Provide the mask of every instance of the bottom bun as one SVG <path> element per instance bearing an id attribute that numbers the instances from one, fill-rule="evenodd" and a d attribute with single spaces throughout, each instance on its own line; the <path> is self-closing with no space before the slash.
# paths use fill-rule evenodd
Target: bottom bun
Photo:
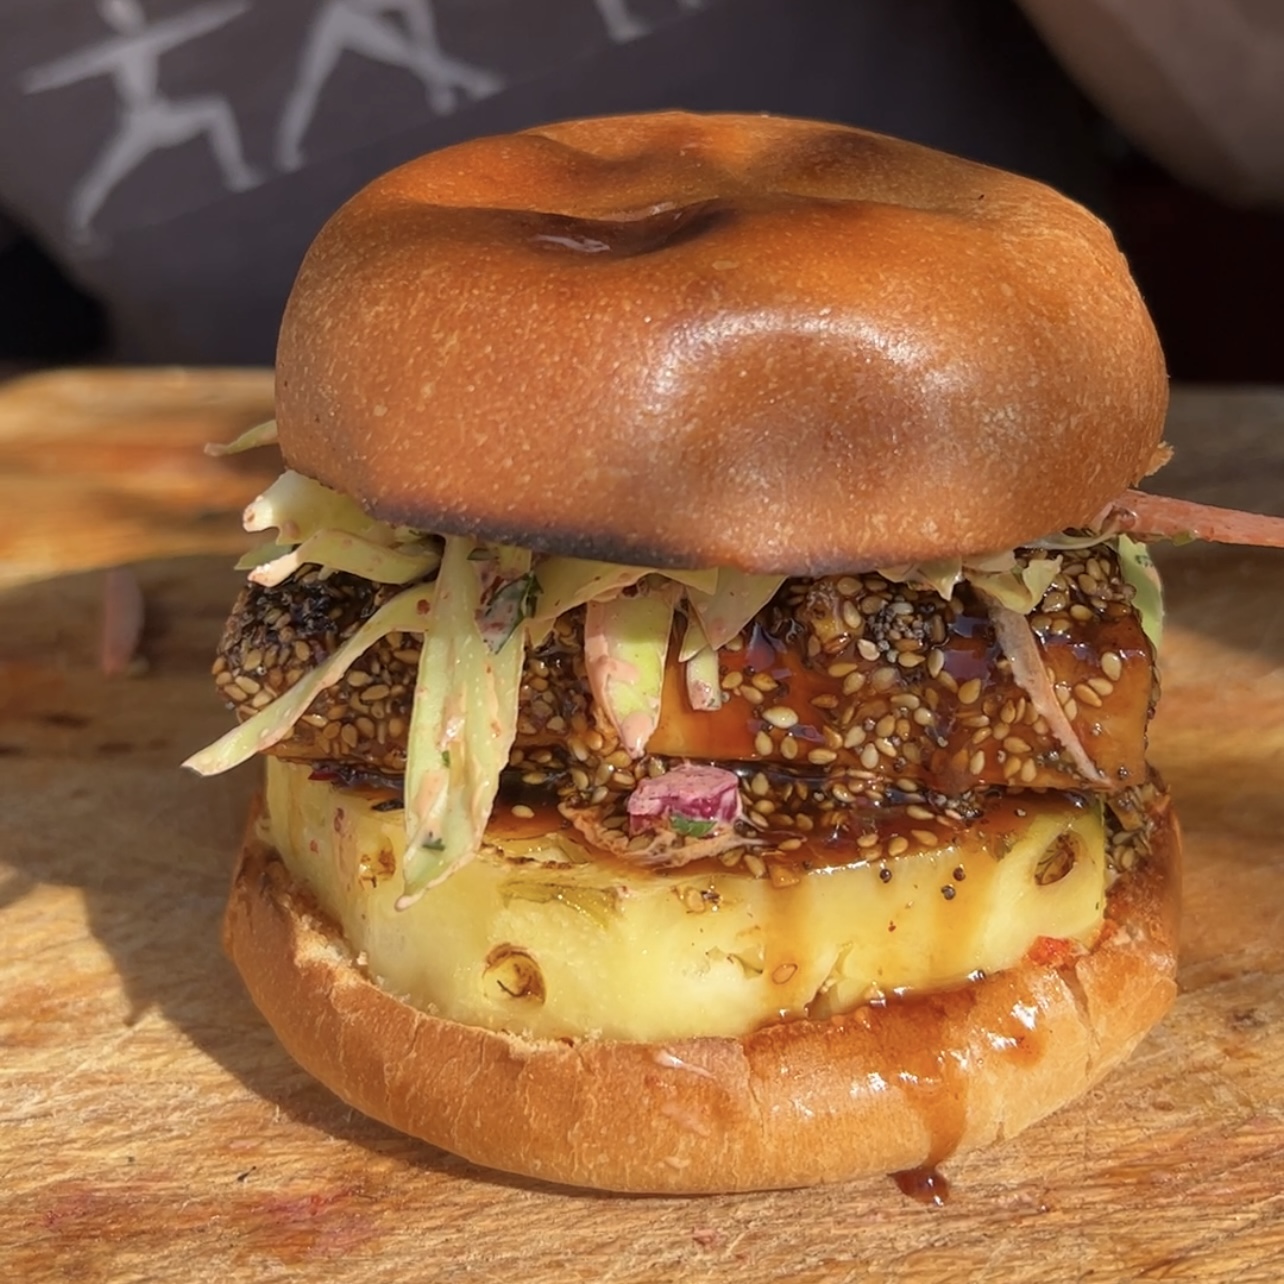
<path id="1" fill-rule="evenodd" d="M 801 1186 L 926 1166 L 1014 1135 L 1079 1095 L 1120 1061 L 1164 1014 L 1174 998 L 1180 837 L 1170 808 L 1157 817 L 1152 855 L 1142 868 L 1118 880 L 1109 898 L 1105 931 L 1095 950 L 1058 965 L 1029 962 L 951 992 L 888 1001 L 824 1021 L 792 1020 L 742 1038 L 710 1037 L 646 1044 L 591 1039 L 534 1041 L 442 1020 L 402 1002 L 370 981 L 332 923 L 292 879 L 275 852 L 250 834 L 236 871 L 225 921 L 225 944 L 255 1002 L 294 1059 L 348 1103 L 378 1120 L 484 1166 L 556 1183 L 636 1193 L 712 1193 Z"/>

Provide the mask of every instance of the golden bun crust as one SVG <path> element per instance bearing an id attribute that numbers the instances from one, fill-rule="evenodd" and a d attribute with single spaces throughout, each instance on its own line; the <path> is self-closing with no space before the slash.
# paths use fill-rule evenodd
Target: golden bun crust
<path id="1" fill-rule="evenodd" d="M 721 566 L 807 575 L 1002 548 L 1087 520 L 1149 469 L 1168 395 L 1162 355 L 1146 310 L 1107 228 L 1081 207 L 1038 183 L 859 129 L 777 117 L 666 114 L 580 120 L 460 144 L 410 162 L 368 185 L 327 223 L 306 256 L 284 317 L 278 350 L 277 409 L 281 443 L 288 465 L 353 495 L 379 517 L 445 533 L 475 534 L 551 551 L 657 566 Z"/>
<path id="2" fill-rule="evenodd" d="M 705 1193 L 799 1186 L 919 1167 L 1011 1136 L 1078 1096 L 1124 1058 L 1174 999 L 1180 836 L 1170 810 L 1164 810 L 1151 861 L 1112 890 L 1104 936 L 1095 951 L 1058 968 L 1027 963 L 962 990 L 865 1009 L 825 1022 L 800 1021 L 764 1029 L 744 1039 L 708 1038 L 649 1045 L 592 1040 L 534 1042 L 445 1021 L 404 1004 L 369 981 L 338 934 L 290 877 L 275 852 L 251 836 L 243 849 L 225 919 L 224 942 L 258 1006 L 294 1058 L 351 1105 L 376 1119 L 485 1166 L 557 1183 L 625 1192 Z"/>

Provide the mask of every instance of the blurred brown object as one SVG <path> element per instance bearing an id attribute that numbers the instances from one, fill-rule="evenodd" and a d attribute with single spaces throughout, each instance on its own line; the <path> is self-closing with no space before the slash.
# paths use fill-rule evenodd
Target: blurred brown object
<path id="1" fill-rule="evenodd" d="M 1033 0 L 1019 1 L 1042 37 L 1101 110 L 1142 149 L 1179 178 L 1233 203 L 1284 206 L 1284 6 L 1276 0 Z"/>
<path id="2" fill-rule="evenodd" d="M 0 385 L 0 588 L 66 573 L 128 563 L 164 555 L 241 552 L 249 542 L 237 520 L 240 510 L 280 472 L 280 456 L 274 448 L 211 459 L 201 449 L 208 441 L 228 441 L 249 426 L 272 417 L 272 373 L 265 370 L 59 370 L 25 376 Z"/>

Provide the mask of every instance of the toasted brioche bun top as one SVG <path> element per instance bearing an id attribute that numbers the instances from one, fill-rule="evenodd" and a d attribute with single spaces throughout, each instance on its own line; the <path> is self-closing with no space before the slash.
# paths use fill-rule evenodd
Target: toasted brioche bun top
<path id="1" fill-rule="evenodd" d="M 1107 228 L 1085 210 L 1041 184 L 907 143 L 843 126 L 770 117 L 667 114 L 581 120 L 462 143 L 406 164 L 366 187 L 326 224 L 307 255 L 282 321 L 276 403 L 281 444 L 289 465 L 354 496 L 379 517 L 445 533 L 475 534 L 551 551 L 664 567 L 725 565 L 769 573 L 821 573 L 1003 548 L 1086 520 L 1147 471 L 1160 436 L 1167 397 L 1163 360 L 1151 321 Z"/>

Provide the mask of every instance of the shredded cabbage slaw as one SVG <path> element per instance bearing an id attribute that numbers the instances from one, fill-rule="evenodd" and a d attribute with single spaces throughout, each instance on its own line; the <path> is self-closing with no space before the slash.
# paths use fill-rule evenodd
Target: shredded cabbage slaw
<path id="1" fill-rule="evenodd" d="M 786 577 L 730 570 L 662 570 L 552 555 L 460 537 L 431 536 L 373 518 L 346 496 L 289 469 L 244 511 L 245 529 L 278 533 L 239 563 L 257 585 L 277 585 L 304 565 L 316 565 L 324 576 L 340 570 L 404 589 L 374 613 L 329 657 L 278 698 L 183 764 L 205 776 L 225 771 L 285 739 L 319 693 L 338 682 L 363 653 L 389 633 L 418 633 L 422 642 L 408 741 L 402 907 L 412 904 L 472 857 L 480 846 L 516 732 L 519 690 L 527 648 L 545 640 L 559 614 L 586 606 L 585 651 L 593 696 L 632 757 L 641 757 L 659 719 L 661 694 L 676 613 L 681 607 L 687 622 L 678 653 L 693 709 L 720 708 L 717 654 L 773 597 Z M 1050 555 L 1023 561 L 1012 552 L 879 570 L 886 579 L 929 587 L 947 600 L 960 580 L 969 580 L 1004 621 L 1031 613 L 1062 566 L 1060 552 L 1114 539 L 1148 637 L 1158 645 L 1162 611 L 1158 582 L 1144 545 L 1125 536 L 1053 536 L 1035 543 Z M 218 453 L 229 453 L 276 440 L 274 423 L 252 429 Z"/>

